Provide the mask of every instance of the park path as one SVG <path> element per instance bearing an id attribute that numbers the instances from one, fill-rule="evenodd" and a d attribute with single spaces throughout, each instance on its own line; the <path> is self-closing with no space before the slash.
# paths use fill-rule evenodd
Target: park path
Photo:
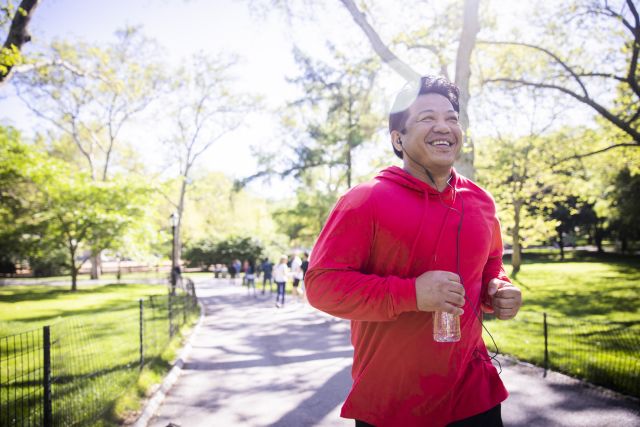
<path id="1" fill-rule="evenodd" d="M 306 304 L 288 299 L 284 308 L 276 309 L 273 295 L 248 296 L 246 288 L 231 284 L 225 279 L 198 280 L 196 285 L 198 296 L 205 309 L 205 314 L 192 336 L 180 370 L 173 371 L 174 384 L 156 405 L 148 405 L 138 425 L 195 427 L 200 426 L 328 426 L 353 426 L 353 421 L 339 418 L 340 407 L 348 392 L 351 382 L 350 373 L 352 350 L 349 339 L 349 322 L 333 318 L 317 311 Z M 640 427 L 640 409 L 637 402 L 581 384 L 573 379 L 554 373 L 542 378 L 542 369 L 501 358 L 503 370 L 501 375 L 511 395 L 503 405 L 504 426 Z"/>

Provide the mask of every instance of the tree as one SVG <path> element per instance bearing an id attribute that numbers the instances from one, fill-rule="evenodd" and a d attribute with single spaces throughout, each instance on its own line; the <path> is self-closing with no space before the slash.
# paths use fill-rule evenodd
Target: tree
<path id="1" fill-rule="evenodd" d="M 590 239 L 593 228 L 597 223 L 597 216 L 593 208 L 594 204 L 579 196 L 575 195 L 571 195 L 556 201 L 552 211 L 550 217 L 558 221 L 558 225 L 556 227 L 557 237 L 556 241 L 560 251 L 561 260 L 564 260 L 564 247 L 567 246 L 567 238 L 571 239 L 570 245 L 575 246 L 579 234 L 583 234 Z"/>
<path id="2" fill-rule="evenodd" d="M 291 243 L 295 247 L 311 247 L 323 227 L 328 215 L 336 200 L 336 193 L 328 191 L 308 191 L 312 188 L 313 178 L 306 178 L 305 180 L 308 184 L 302 186 L 297 190 L 295 200 L 292 202 L 287 201 L 287 206 L 275 209 L 273 215 L 274 219 L 278 225 L 279 230 L 289 238 Z"/>
<path id="3" fill-rule="evenodd" d="M 333 66 L 313 59 L 296 49 L 295 56 L 302 72 L 300 76 L 289 80 L 298 86 L 305 96 L 289 105 L 289 125 L 304 127 L 307 137 L 303 142 L 296 142 L 294 146 L 294 156 L 289 159 L 281 176 L 294 172 L 301 173 L 312 168 L 325 167 L 338 170 L 339 177 L 336 181 L 337 185 L 346 184 L 346 188 L 351 188 L 354 174 L 354 153 L 363 144 L 370 140 L 377 127 L 379 116 L 374 113 L 372 91 L 376 75 L 376 61 L 369 58 L 360 61 L 354 60 L 330 46 L 332 53 L 337 64 Z"/>
<path id="4" fill-rule="evenodd" d="M 640 174 L 633 175 L 629 168 L 625 168 L 620 171 L 616 177 L 613 193 L 616 211 L 611 222 L 612 231 L 616 233 L 620 242 L 620 250 L 624 253 L 630 252 L 630 243 L 640 241 L 640 226 L 637 219 L 640 215 L 640 199 L 638 196 L 640 193 Z"/>
<path id="5" fill-rule="evenodd" d="M 117 42 L 105 48 L 80 42 L 54 42 L 51 47 L 49 63 L 22 74 L 16 80 L 18 94 L 33 113 L 50 125 L 61 135 L 69 137 L 81 156 L 84 167 L 94 180 L 108 180 L 118 145 L 123 143 L 122 131 L 131 120 L 157 98 L 165 82 L 161 65 L 157 60 L 157 47 L 133 27 L 116 32 Z"/>
<path id="6" fill-rule="evenodd" d="M 615 130 L 606 140 L 606 146 L 568 156 L 567 159 L 579 158 L 626 146 L 640 147 L 640 16 L 633 0 L 611 2 L 606 0 L 570 0 L 559 3 L 554 1 L 552 10 L 540 8 L 538 19 L 541 32 L 532 31 L 518 41 L 489 40 L 480 42 L 491 47 L 482 51 L 485 56 L 490 56 L 492 52 L 501 56 L 497 67 L 485 73 L 484 82 L 490 84 L 500 84 L 509 89 L 532 87 L 562 94 L 595 112 L 602 121 Z"/>
<path id="7" fill-rule="evenodd" d="M 123 130 L 136 115 L 148 107 L 162 89 L 165 81 L 160 64 L 157 60 L 157 47 L 133 27 L 117 32 L 117 42 L 104 48 L 80 42 L 57 42 L 52 45 L 50 61 L 17 76 L 15 80 L 19 96 L 34 114 L 53 127 L 56 134 L 68 139 L 75 147 L 78 166 L 88 171 L 91 178 L 96 181 L 109 181 L 114 162 L 118 160 L 118 148 L 124 149 Z M 92 245 L 96 252 L 92 254 L 92 279 L 98 279 L 101 247 Z"/>
<path id="8" fill-rule="evenodd" d="M 56 251 L 64 247 L 67 253 L 65 261 L 72 277 L 71 291 L 77 290 L 77 276 L 83 262 L 81 251 L 93 249 L 97 246 L 104 248 L 114 248 L 130 229 L 144 216 L 149 192 L 145 184 L 138 179 L 134 182 L 116 178 L 106 182 L 92 180 L 87 172 L 79 171 L 72 166 L 50 156 L 39 148 L 22 143 L 15 132 L 4 130 L 1 135 L 0 155 L 0 183 L 12 185 L 0 192 L 0 212 L 3 222 L 0 228 L 0 235 L 16 239 L 11 253 L 14 257 L 41 258 L 40 254 L 43 250 Z"/>
<path id="9" fill-rule="evenodd" d="M 375 98 L 372 94 L 379 62 L 371 58 L 358 59 L 343 53 L 329 44 L 328 49 L 332 57 L 326 62 L 313 59 L 297 48 L 293 52 L 301 73 L 288 81 L 296 86 L 303 95 L 289 104 L 283 115 L 283 126 L 286 140 L 291 141 L 284 147 L 280 146 L 273 150 L 258 150 L 258 156 L 263 169 L 256 174 L 244 180 L 241 185 L 259 177 L 279 176 L 283 178 L 292 177 L 298 181 L 300 187 L 290 193 L 297 198 L 273 213 L 280 230 L 296 244 L 309 246 L 321 228 L 331 207 L 339 194 L 352 186 L 356 175 L 356 160 L 363 155 L 363 150 L 372 140 L 381 120 L 380 114 L 376 111 Z"/>
<path id="10" fill-rule="evenodd" d="M 71 291 L 77 290 L 77 275 L 85 259 L 78 261 L 79 251 L 83 248 L 90 249 L 93 254 L 97 248 L 103 249 L 117 246 L 117 241 L 122 238 L 128 228 L 144 215 L 145 197 L 147 193 L 140 185 L 122 180 L 94 181 L 86 174 L 73 172 L 61 167 L 56 167 L 46 180 L 36 184 L 43 197 L 42 212 L 48 222 L 47 233 L 57 239 L 69 252 L 69 266 L 72 279 Z"/>
<path id="11" fill-rule="evenodd" d="M 175 74 L 174 108 L 170 109 L 170 118 L 173 123 L 173 131 L 171 136 L 164 141 L 171 149 L 172 160 L 178 167 L 179 176 L 177 201 L 171 201 L 177 214 L 176 237 L 171 253 L 176 267 L 181 255 L 181 229 L 185 207 L 186 196 L 194 166 L 201 156 L 225 135 L 236 129 L 242 124 L 245 117 L 256 105 L 256 98 L 233 92 L 230 88 L 232 78 L 230 74 L 236 59 L 212 58 L 201 55 L 195 55 L 191 67 L 185 67 Z"/>
<path id="12" fill-rule="evenodd" d="M 28 28 L 31 19 L 40 1 L 38 0 L 22 0 L 19 6 L 16 8 L 12 0 L 6 0 L 0 10 L 0 38 L 5 40 L 0 51 L 0 86 L 6 83 L 10 78 L 15 67 L 23 62 L 23 57 L 21 51 L 24 44 L 29 42 L 31 38 Z"/>
<path id="13" fill-rule="evenodd" d="M 526 97 L 532 101 L 516 111 L 504 107 L 494 100 L 495 112 L 491 109 L 492 104 L 487 102 L 486 114 L 493 118 L 499 115 L 507 117 L 512 126 L 510 133 L 505 135 L 496 125 L 493 137 L 481 138 L 478 142 L 478 179 L 494 196 L 500 212 L 500 217 L 509 237 L 506 241 L 512 244 L 512 276 L 516 277 L 522 262 L 522 247 L 534 243 L 546 243 L 554 234 L 559 221 L 550 215 L 557 201 L 564 199 L 574 191 L 574 181 L 581 178 L 580 168 L 568 162 L 552 170 L 549 165 L 571 153 L 572 141 L 580 140 L 581 132 L 568 128 L 552 129 L 557 113 L 552 99 L 540 96 L 535 90 L 531 90 Z M 515 103 L 515 99 L 507 102 Z"/>
<path id="14" fill-rule="evenodd" d="M 33 195 L 33 188 L 25 172 L 39 158 L 35 152 L 21 142 L 20 134 L 15 129 L 0 127 L 0 260 L 7 270 L 7 274 L 15 271 L 16 264 L 31 257 L 37 251 L 36 240 L 26 237 L 44 234 L 42 225 L 33 220 L 33 212 L 31 206 Z"/>

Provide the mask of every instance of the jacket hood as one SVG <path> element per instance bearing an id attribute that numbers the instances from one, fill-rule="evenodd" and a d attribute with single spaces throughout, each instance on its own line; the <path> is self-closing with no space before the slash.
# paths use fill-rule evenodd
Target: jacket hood
<path id="1" fill-rule="evenodd" d="M 433 187 L 413 176 L 398 166 L 391 166 L 381 171 L 376 177 L 376 179 L 391 181 L 408 189 L 422 193 L 427 193 L 435 195 L 441 194 L 442 195 L 446 195 L 452 191 L 451 187 L 447 186 L 441 193 Z M 452 177 L 450 182 L 453 187 L 455 187 L 459 177 L 453 167 L 451 170 Z"/>

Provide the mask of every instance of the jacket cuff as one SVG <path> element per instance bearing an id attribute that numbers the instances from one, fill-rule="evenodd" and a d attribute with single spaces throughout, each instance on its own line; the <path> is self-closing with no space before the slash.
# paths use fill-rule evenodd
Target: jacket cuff
<path id="1" fill-rule="evenodd" d="M 417 311 L 417 306 L 415 282 L 416 278 L 408 278 L 404 279 L 395 277 L 391 279 L 390 288 L 390 294 L 391 294 L 394 307 L 394 314 L 398 315 L 404 312 L 413 312 Z"/>

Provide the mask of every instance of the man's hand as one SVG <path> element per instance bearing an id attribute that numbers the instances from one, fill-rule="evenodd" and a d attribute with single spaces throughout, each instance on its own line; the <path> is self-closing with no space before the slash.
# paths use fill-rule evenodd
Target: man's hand
<path id="1" fill-rule="evenodd" d="M 462 307 L 465 303 L 465 290 L 461 283 L 458 275 L 452 272 L 435 270 L 426 272 L 416 278 L 416 297 L 418 310 L 423 311 L 443 311 L 458 315 L 463 313 Z"/>
<path id="2" fill-rule="evenodd" d="M 495 278 L 489 281 L 487 289 L 489 300 L 489 304 L 483 304 L 483 311 L 490 313 L 494 313 L 497 318 L 503 320 L 507 320 L 516 316 L 522 304 L 521 290 L 508 282 Z"/>

